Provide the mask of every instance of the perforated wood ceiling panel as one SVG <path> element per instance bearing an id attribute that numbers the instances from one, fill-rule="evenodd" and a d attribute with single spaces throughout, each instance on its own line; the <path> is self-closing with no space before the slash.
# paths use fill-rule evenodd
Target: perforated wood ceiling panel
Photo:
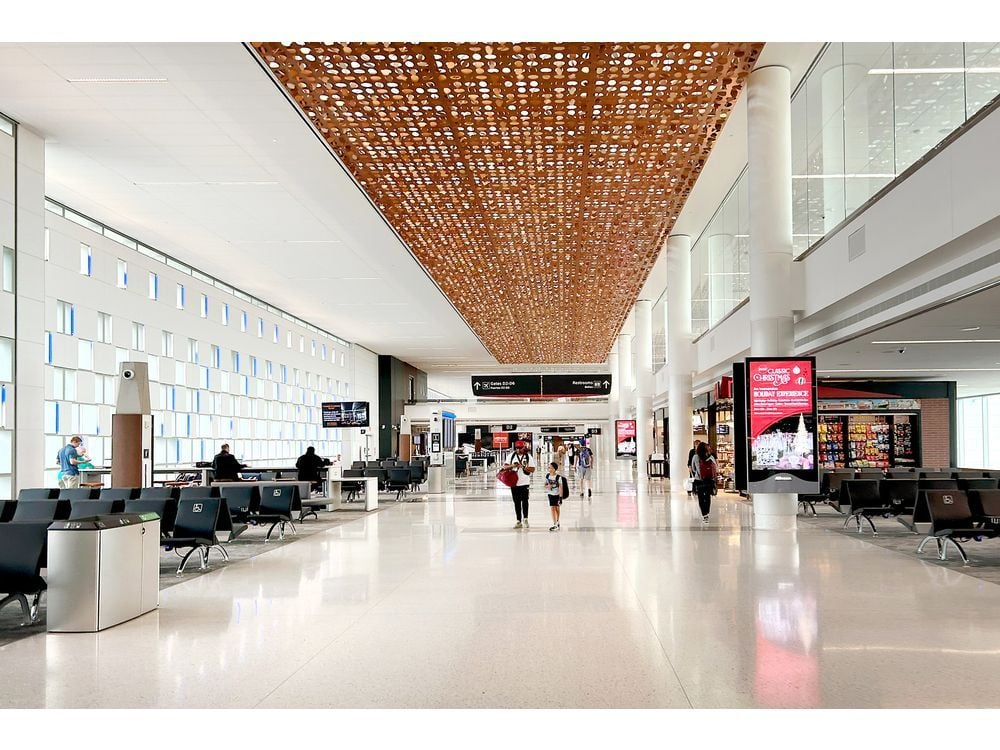
<path id="1" fill-rule="evenodd" d="M 500 363 L 603 362 L 763 45 L 754 43 L 568 44 L 544 43 L 378 44 L 368 43 L 257 43 L 253 46 Z"/>

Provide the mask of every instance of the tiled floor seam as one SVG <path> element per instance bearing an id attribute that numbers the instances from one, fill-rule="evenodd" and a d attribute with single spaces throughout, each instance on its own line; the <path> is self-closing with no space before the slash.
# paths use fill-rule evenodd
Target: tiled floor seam
<path id="1" fill-rule="evenodd" d="M 627 569 L 621 557 L 619 550 L 615 547 L 615 557 L 618 564 L 621 568 L 623 574 L 628 581 L 637 603 L 648 623 L 655 637 L 663 655 L 673 674 L 689 708 L 695 708 L 681 679 L 661 640 L 658 632 L 648 612 L 641 599 L 633 581 L 628 574 Z"/>
<path id="2" fill-rule="evenodd" d="M 310 664 L 327 648 L 343 638 L 353 627 L 366 617 L 386 599 L 397 591 L 404 585 L 419 571 L 415 568 L 394 587 L 374 602 L 347 625 L 333 638 L 319 646 L 310 657 L 278 683 L 252 706 L 257 709 L 275 693 Z M 427 558 L 427 564 L 429 565 L 442 552 L 436 552 Z"/>

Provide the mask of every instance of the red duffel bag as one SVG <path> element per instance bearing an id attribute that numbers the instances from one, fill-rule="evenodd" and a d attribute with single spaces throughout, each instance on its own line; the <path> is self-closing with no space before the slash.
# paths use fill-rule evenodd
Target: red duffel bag
<path id="1" fill-rule="evenodd" d="M 496 477 L 498 481 L 508 487 L 513 487 L 517 485 L 518 479 L 518 471 L 512 468 L 508 468 L 506 469 L 502 469 L 497 473 Z"/>

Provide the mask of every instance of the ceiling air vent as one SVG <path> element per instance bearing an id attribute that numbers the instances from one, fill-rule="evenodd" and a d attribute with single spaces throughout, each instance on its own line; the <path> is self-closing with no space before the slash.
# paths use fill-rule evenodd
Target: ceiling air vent
<path id="1" fill-rule="evenodd" d="M 848 236 L 848 258 L 849 262 L 853 261 L 862 255 L 866 252 L 866 246 L 865 227 L 863 226 Z"/>

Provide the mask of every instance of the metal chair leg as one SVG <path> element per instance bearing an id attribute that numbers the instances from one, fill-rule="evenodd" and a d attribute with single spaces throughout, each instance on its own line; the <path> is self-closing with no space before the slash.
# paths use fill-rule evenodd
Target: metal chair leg
<path id="1" fill-rule="evenodd" d="M 228 562 L 231 559 L 226 549 L 220 545 L 213 545 L 212 549 L 213 548 L 218 549 L 222 555 L 224 560 Z"/>
<path id="2" fill-rule="evenodd" d="M 183 572 L 189 559 L 200 548 L 193 547 L 185 554 L 180 563 L 176 572 L 176 575 L 181 575 Z"/>
<path id="3" fill-rule="evenodd" d="M 932 540 L 936 540 L 936 537 L 930 536 L 926 536 L 921 542 L 916 550 L 917 554 L 922 553 L 925 546 L 928 541 Z"/>
<path id="4" fill-rule="evenodd" d="M 861 516 L 867 521 L 872 530 L 874 536 L 878 536 L 878 531 L 870 517 L 866 515 Z M 859 524 L 860 526 L 860 521 Z"/>
<path id="5" fill-rule="evenodd" d="M 945 557 L 947 546 L 950 543 L 955 546 L 959 553 L 964 565 L 969 565 L 969 559 L 963 548 L 955 539 L 948 537 L 944 537 L 942 547 L 941 559 L 945 561 L 946 557 Z"/>

